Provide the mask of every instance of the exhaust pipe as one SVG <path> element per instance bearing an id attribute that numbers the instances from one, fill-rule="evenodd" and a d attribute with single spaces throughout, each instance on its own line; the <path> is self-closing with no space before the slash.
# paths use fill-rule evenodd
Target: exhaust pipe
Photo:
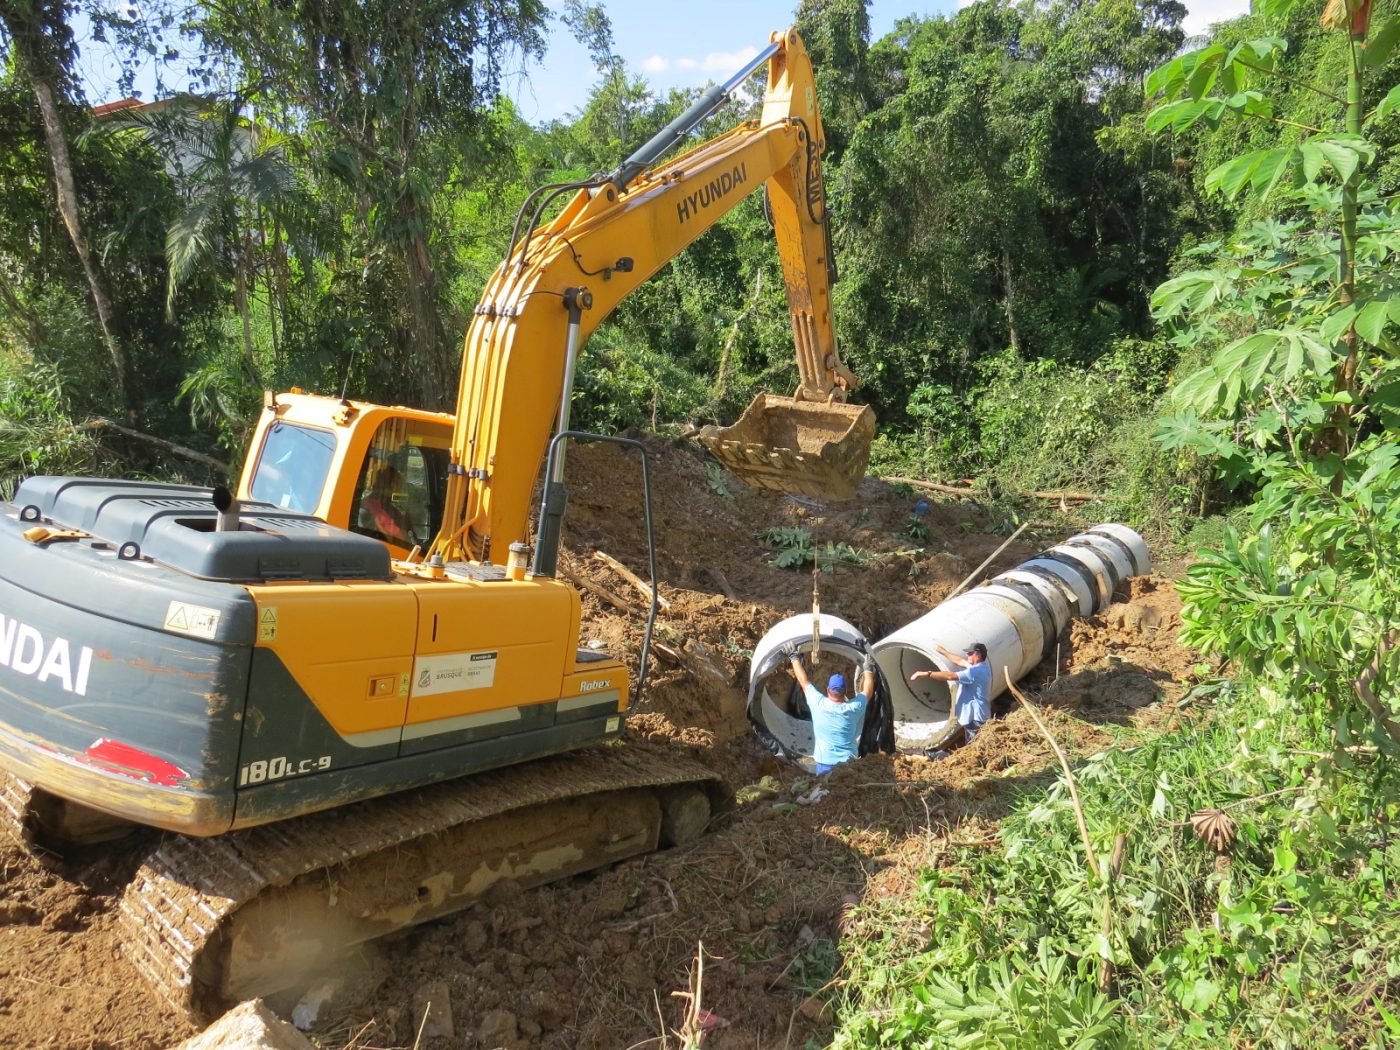
<path id="1" fill-rule="evenodd" d="M 240 520 L 241 504 L 228 489 L 222 486 L 216 486 L 212 492 L 212 501 L 218 513 L 215 532 L 221 532 L 240 531 Z"/>

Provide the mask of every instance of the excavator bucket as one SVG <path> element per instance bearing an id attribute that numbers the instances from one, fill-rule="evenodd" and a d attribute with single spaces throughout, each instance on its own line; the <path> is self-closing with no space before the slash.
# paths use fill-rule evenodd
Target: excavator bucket
<path id="1" fill-rule="evenodd" d="M 839 403 L 819 403 L 759 393 L 736 423 L 728 427 L 706 426 L 698 435 L 700 441 L 732 472 L 752 486 L 829 499 L 853 498 L 865 471 L 875 430 L 875 416 L 871 407 Z"/>

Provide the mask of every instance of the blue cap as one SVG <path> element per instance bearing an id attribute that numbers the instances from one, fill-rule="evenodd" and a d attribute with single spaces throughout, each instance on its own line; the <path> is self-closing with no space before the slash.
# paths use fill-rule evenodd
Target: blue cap
<path id="1" fill-rule="evenodd" d="M 827 683 L 827 692 L 833 692 L 843 693 L 846 686 L 846 682 L 845 678 L 842 674 L 832 674 Z"/>

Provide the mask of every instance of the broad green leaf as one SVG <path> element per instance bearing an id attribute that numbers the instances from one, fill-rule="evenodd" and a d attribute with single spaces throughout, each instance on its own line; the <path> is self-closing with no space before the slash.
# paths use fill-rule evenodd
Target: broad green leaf
<path id="1" fill-rule="evenodd" d="M 1176 385 L 1172 392 L 1172 398 L 1178 404 L 1205 412 L 1213 411 L 1221 399 L 1220 392 L 1224 381 L 1214 367 L 1207 366 L 1193 373 Z"/>
<path id="2" fill-rule="evenodd" d="M 1186 85 L 1186 91 L 1191 97 L 1199 99 L 1207 96 L 1215 85 L 1226 50 L 1221 46 L 1216 45 L 1204 50 L 1191 72 Z"/>
<path id="3" fill-rule="evenodd" d="M 1208 191 L 1219 192 L 1228 199 L 1234 199 L 1248 184 L 1265 193 L 1270 192 L 1287 169 L 1293 158 L 1296 147 L 1282 147 L 1276 149 L 1255 151 L 1241 155 L 1215 168 L 1206 176 L 1205 186 Z"/>
<path id="4" fill-rule="evenodd" d="M 1273 110 L 1272 103 L 1257 91 L 1240 91 L 1225 99 L 1223 104 L 1227 108 L 1235 112 L 1250 116 L 1268 117 L 1272 116 Z"/>
<path id="5" fill-rule="evenodd" d="M 1319 376 L 1331 375 L 1334 360 L 1334 356 L 1330 348 L 1309 336 L 1300 333 L 1295 337 L 1303 347 L 1309 363 L 1314 373 Z"/>
<path id="6" fill-rule="evenodd" d="M 1260 389 L 1273 367 L 1277 353 L 1288 345 L 1284 333 L 1270 330 L 1253 334 L 1234 341 L 1223 348 L 1217 357 L 1215 367 L 1219 370 L 1230 374 L 1233 379 L 1238 379 L 1240 392 L 1252 394 Z"/>
<path id="7" fill-rule="evenodd" d="M 1232 292 L 1232 283 L 1229 277 L 1217 271 L 1190 271 L 1160 285 L 1153 294 L 1151 304 L 1153 314 L 1160 322 L 1182 312 L 1190 313 L 1207 309 Z"/>
<path id="8" fill-rule="evenodd" d="M 1151 99 L 1160 93 L 1168 99 L 1174 99 L 1186 78 L 1186 60 L 1196 54 L 1192 52 L 1172 59 L 1149 74 L 1145 82 L 1145 95 Z"/>
<path id="9" fill-rule="evenodd" d="M 1300 0 L 1253 0 L 1252 7 L 1253 13 L 1274 22 L 1286 18 L 1297 5 Z"/>
<path id="10" fill-rule="evenodd" d="M 1400 36 L 1400 17 L 1393 16 L 1373 31 L 1362 52 L 1362 62 L 1372 68 L 1378 68 L 1386 62 Z"/>
<path id="11" fill-rule="evenodd" d="M 1387 320 L 1389 300 L 1375 300 L 1363 306 L 1356 318 L 1356 327 L 1358 335 L 1368 343 L 1375 345 L 1380 343 Z"/>
<path id="12" fill-rule="evenodd" d="M 1332 343 L 1338 342 L 1357 316 L 1358 310 L 1357 304 L 1350 303 L 1341 306 L 1329 313 L 1320 327 L 1320 331 L 1324 339 Z"/>
<path id="13" fill-rule="evenodd" d="M 1278 54 L 1287 52 L 1289 46 L 1286 38 L 1275 36 L 1271 37 L 1256 38 L 1248 42 L 1248 46 L 1254 51 L 1256 63 L 1266 68 L 1272 69 L 1276 58 Z"/>
<path id="14" fill-rule="evenodd" d="M 1315 181 L 1324 167 L 1331 167 L 1344 182 L 1350 179 L 1363 159 L 1369 161 L 1374 155 L 1374 146 L 1357 136 L 1315 136 L 1299 146 L 1305 175 L 1308 181 Z"/>
<path id="15" fill-rule="evenodd" d="M 1381 120 L 1400 107 L 1400 83 L 1392 88 L 1378 105 L 1372 119 Z"/>
<path id="16" fill-rule="evenodd" d="M 1151 133 L 1156 134 L 1169 127 L 1174 132 L 1181 132 L 1203 118 L 1210 127 L 1216 127 L 1224 111 L 1224 103 L 1217 99 L 1192 99 L 1188 98 L 1161 105 L 1150 113 L 1145 123 L 1146 129 Z"/>

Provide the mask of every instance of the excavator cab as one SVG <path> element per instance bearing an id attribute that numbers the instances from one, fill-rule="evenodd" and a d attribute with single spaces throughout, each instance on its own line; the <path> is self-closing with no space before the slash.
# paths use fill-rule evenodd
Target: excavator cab
<path id="1" fill-rule="evenodd" d="M 867 466 L 875 430 L 875 416 L 871 407 L 834 401 L 815 402 L 763 393 L 757 395 L 734 425 L 726 427 L 706 426 L 697 438 L 729 470 L 751 486 L 828 499 L 848 499 L 854 497 Z"/>

